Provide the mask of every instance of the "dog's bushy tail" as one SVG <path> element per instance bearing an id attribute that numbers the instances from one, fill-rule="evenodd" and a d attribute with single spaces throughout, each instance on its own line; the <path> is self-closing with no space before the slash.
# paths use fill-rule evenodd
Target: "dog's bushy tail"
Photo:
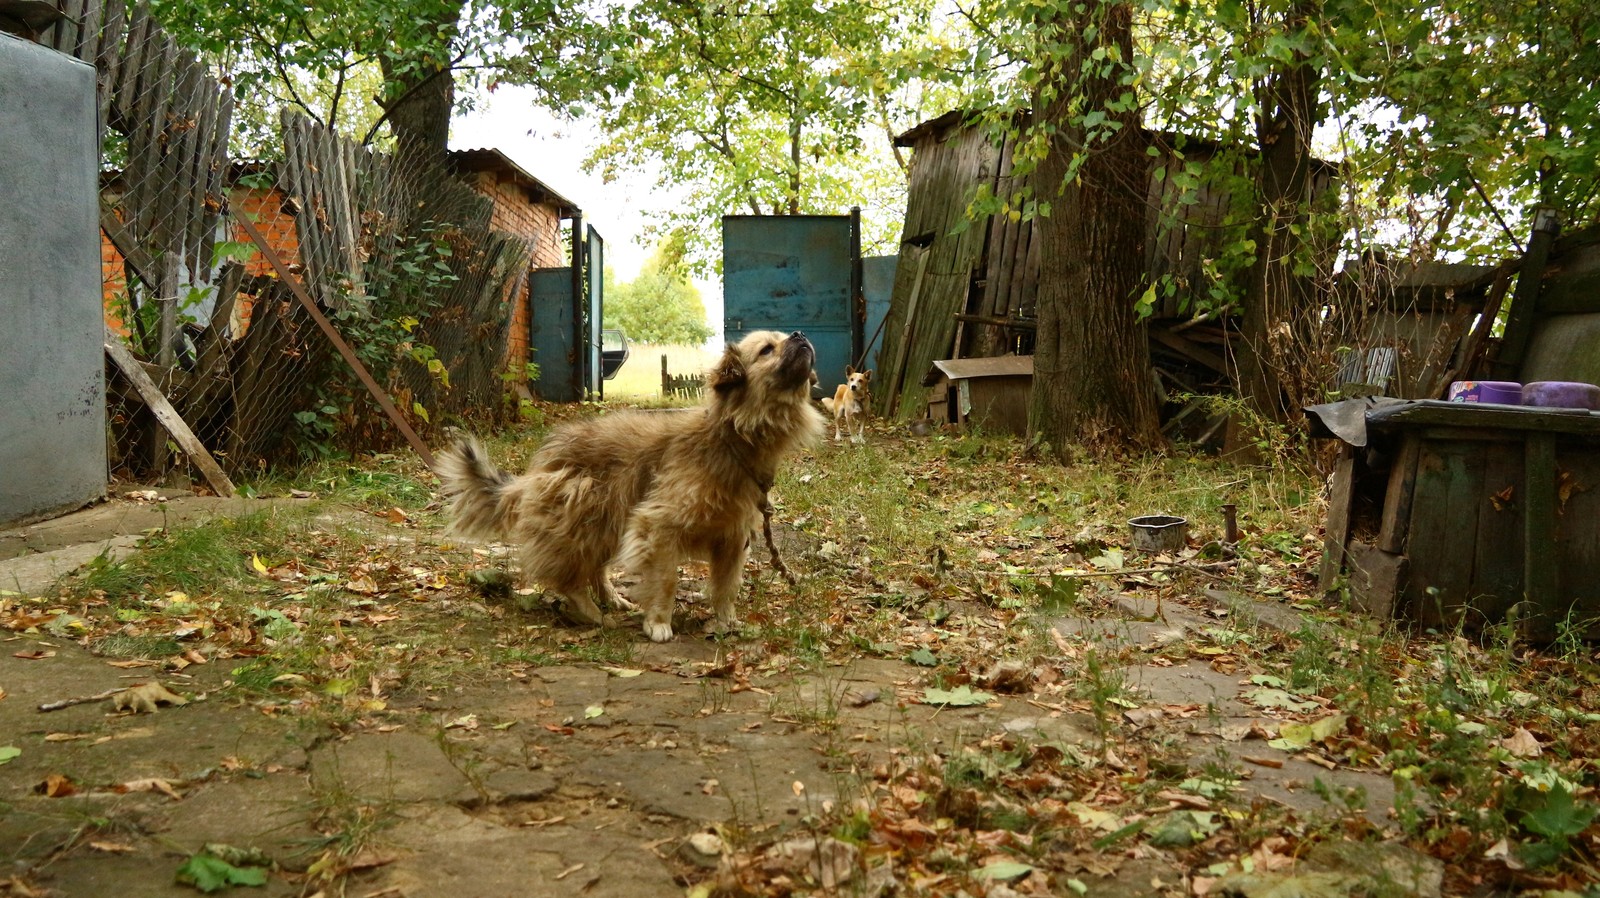
<path id="1" fill-rule="evenodd" d="M 475 439 L 467 437 L 438 456 L 436 470 L 441 480 L 443 494 L 449 499 L 453 528 L 458 533 L 469 538 L 493 539 L 507 532 L 515 523 L 515 500 L 509 488 L 514 478 L 500 470 L 491 462 L 482 445 Z"/>

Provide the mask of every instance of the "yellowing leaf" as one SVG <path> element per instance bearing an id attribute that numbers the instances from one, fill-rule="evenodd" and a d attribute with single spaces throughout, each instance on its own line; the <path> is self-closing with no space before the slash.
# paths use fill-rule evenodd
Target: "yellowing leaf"
<path id="1" fill-rule="evenodd" d="M 592 705 L 586 708 L 584 713 L 586 719 L 593 719 L 603 715 L 605 712 L 603 705 Z"/>
<path id="2" fill-rule="evenodd" d="M 258 573 L 263 575 L 267 574 L 268 570 L 267 566 L 262 562 L 257 554 L 252 553 L 251 563 L 254 570 Z"/>
<path id="3" fill-rule="evenodd" d="M 1001 861 L 992 863 L 971 872 L 972 878 L 1002 881 L 1016 879 L 1031 873 L 1035 868 L 1029 864 L 1012 861 Z"/>

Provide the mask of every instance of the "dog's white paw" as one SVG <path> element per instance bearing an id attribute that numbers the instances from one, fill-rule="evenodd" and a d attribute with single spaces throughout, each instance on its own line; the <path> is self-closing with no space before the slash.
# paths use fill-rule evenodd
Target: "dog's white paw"
<path id="1" fill-rule="evenodd" d="M 654 642 L 663 642 L 670 641 L 673 637 L 673 632 L 670 623 L 654 623 L 647 621 L 643 624 L 644 631 L 650 640 Z"/>

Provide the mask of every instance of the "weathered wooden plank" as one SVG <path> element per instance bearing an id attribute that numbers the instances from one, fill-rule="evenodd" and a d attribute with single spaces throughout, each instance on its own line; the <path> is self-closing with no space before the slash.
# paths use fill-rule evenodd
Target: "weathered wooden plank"
<path id="1" fill-rule="evenodd" d="M 128 15 L 123 44 L 112 85 L 111 124 L 120 130 L 126 131 L 131 121 L 137 100 L 137 86 L 143 66 L 150 19 L 147 1 L 140 0 Z"/>
<path id="2" fill-rule="evenodd" d="M 1555 552 L 1557 529 L 1557 481 L 1555 436 L 1549 433 L 1529 432 L 1526 438 L 1524 466 L 1523 590 L 1524 608 L 1520 620 L 1524 636 L 1537 642 L 1553 639 L 1568 610 L 1559 600 L 1560 580 L 1559 553 Z"/>
<path id="3" fill-rule="evenodd" d="M 128 218 L 139 242 L 154 253 L 170 247 L 159 210 L 163 187 L 160 182 L 162 142 L 172 89 L 172 68 L 178 48 L 165 33 L 152 26 L 148 40 L 155 48 L 147 51 L 147 58 L 152 60 L 139 80 L 139 98 L 128 131 L 129 163 L 124 172 L 128 184 L 123 205 L 133 213 Z"/>
<path id="4" fill-rule="evenodd" d="M 1484 458 L 1476 448 L 1445 441 L 1422 441 L 1418 462 L 1409 536 L 1410 581 L 1406 592 L 1413 618 L 1423 627 L 1455 627 L 1471 604 L 1468 588 L 1471 582 L 1475 537 L 1478 517 L 1483 494 Z"/>
<path id="5" fill-rule="evenodd" d="M 97 54 L 94 63 L 97 70 L 97 134 L 99 143 L 104 147 L 105 133 L 110 124 L 111 110 L 115 88 L 120 72 L 126 34 L 125 3 L 121 0 L 106 0 L 101 31 L 97 39 Z"/>
<path id="6" fill-rule="evenodd" d="M 84 0 L 81 18 L 81 28 L 73 54 L 76 58 L 94 66 L 97 62 L 105 11 L 100 0 Z"/>
<path id="7" fill-rule="evenodd" d="M 1553 244 L 1560 229 L 1559 217 L 1553 208 L 1543 207 L 1536 211 L 1533 232 L 1523 258 L 1502 338 L 1491 369 L 1499 380 L 1516 380 L 1537 315 L 1543 276 Z"/>
<path id="8" fill-rule="evenodd" d="M 1042 243 L 1037 222 L 1030 222 L 1028 226 L 1029 238 L 1023 270 L 1023 278 L 1019 296 L 1013 302 L 1012 314 L 1020 317 L 1037 318 L 1037 297 L 1038 281 L 1041 268 L 1040 252 Z"/>
<path id="9" fill-rule="evenodd" d="M 1468 622 L 1475 627 L 1493 625 L 1503 620 L 1508 609 L 1522 598 L 1524 559 L 1523 530 L 1525 499 L 1523 441 L 1515 439 L 1507 440 L 1503 434 L 1500 441 L 1481 443 L 1474 446 L 1484 454 L 1484 479 L 1481 493 L 1472 576 L 1468 592 L 1474 613 Z"/>
<path id="10" fill-rule="evenodd" d="M 191 53 L 181 49 L 174 63 L 174 89 L 166 116 L 165 151 L 162 156 L 162 197 L 160 206 L 168 236 L 167 248 L 179 255 L 179 263 L 189 263 L 191 272 L 199 279 L 203 269 L 191 251 L 190 234 L 194 231 L 196 210 L 193 203 L 195 149 L 199 141 L 196 125 L 197 101 L 205 74 Z"/>
<path id="11" fill-rule="evenodd" d="M 1400 427 L 1436 426 L 1493 430 L 1500 429 L 1509 432 L 1528 430 L 1600 436 L 1600 419 L 1582 410 L 1540 409 L 1457 403 L 1436 402 L 1407 405 L 1379 418 L 1375 415 L 1368 420 L 1372 428 L 1381 432 Z"/>
<path id="12" fill-rule="evenodd" d="M 1408 531 L 1412 518 L 1412 505 L 1414 498 L 1422 438 L 1415 434 L 1408 434 L 1401 439 L 1399 449 L 1390 467 L 1380 522 L 1380 530 L 1376 544 L 1377 548 L 1395 555 L 1408 554 Z"/>
<path id="13" fill-rule="evenodd" d="M 1333 590 L 1345 565 L 1345 547 L 1349 540 L 1353 501 L 1354 479 L 1355 447 L 1342 443 L 1333 471 L 1325 530 L 1324 551 L 1319 577 L 1319 588 L 1324 594 Z"/>
<path id="14" fill-rule="evenodd" d="M 120 337 L 107 329 L 104 349 L 113 362 L 135 388 L 157 419 L 200 470 L 207 483 L 220 496 L 233 496 L 234 486 L 221 468 L 122 342 Z"/>
<path id="15" fill-rule="evenodd" d="M 189 227 L 185 237 L 185 246 L 191 260 L 191 269 L 208 282 L 212 275 L 212 250 L 217 221 L 221 208 L 218 187 L 218 161 L 215 156 L 215 129 L 221 101 L 220 85 L 207 77 L 202 80 L 196 99 L 198 108 L 195 112 L 195 141 L 188 166 L 188 184 Z"/>
<path id="16" fill-rule="evenodd" d="M 1410 575 L 1407 556 L 1392 554 L 1358 541 L 1351 541 L 1347 550 L 1351 600 L 1356 610 L 1382 620 L 1390 619 L 1405 600 L 1405 593 Z"/>
<path id="17" fill-rule="evenodd" d="M 1600 577 L 1590 575 L 1600 569 L 1600 494 L 1600 443 L 1585 441 L 1558 441 L 1556 448 L 1557 487 L 1556 492 L 1557 549 L 1556 560 L 1563 574 L 1558 592 L 1571 624 L 1558 620 L 1558 638 L 1563 627 L 1571 626 L 1575 634 L 1587 639 L 1600 638 Z"/>
<path id="18" fill-rule="evenodd" d="M 57 0 L 57 8 L 65 17 L 56 23 L 47 45 L 60 52 L 70 55 L 74 55 L 81 36 L 83 25 L 84 0 Z"/>

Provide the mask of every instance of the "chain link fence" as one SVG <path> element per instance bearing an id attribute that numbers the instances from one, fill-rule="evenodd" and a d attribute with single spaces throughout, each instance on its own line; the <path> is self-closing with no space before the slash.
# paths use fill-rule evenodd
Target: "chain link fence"
<path id="1" fill-rule="evenodd" d="M 509 411 L 502 375 L 513 298 L 522 293 L 532 248 L 526 240 L 492 229 L 493 202 L 450 172 L 444 159 L 407 146 L 388 153 L 361 146 L 293 114 L 282 117 L 282 149 L 271 159 L 235 160 L 228 156 L 233 97 L 192 53 L 181 49 L 152 19 L 146 5 L 126 6 L 119 0 L 59 0 L 66 19 L 39 40 L 96 65 L 102 114 L 101 208 L 103 297 L 108 338 L 123 340 L 159 395 L 115 365 L 107 370 L 112 475 L 141 480 L 161 477 L 182 459 L 155 411 L 166 401 L 226 471 L 236 476 L 331 453 L 381 450 L 396 445 L 409 429 L 424 435 L 447 421 L 495 422 Z M 350 358 L 371 376 L 364 384 Z"/>

